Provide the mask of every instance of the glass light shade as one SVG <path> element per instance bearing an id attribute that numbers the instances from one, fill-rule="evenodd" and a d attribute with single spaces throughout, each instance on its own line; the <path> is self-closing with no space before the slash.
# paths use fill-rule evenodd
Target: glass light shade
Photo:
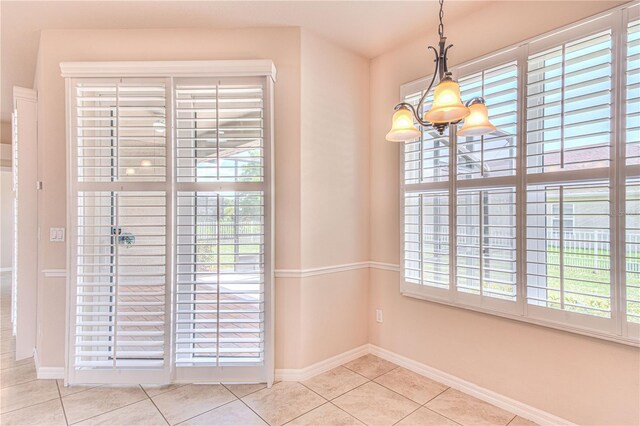
<path id="1" fill-rule="evenodd" d="M 386 138 L 387 141 L 396 142 L 408 142 L 416 140 L 420 137 L 421 133 L 415 126 L 414 123 L 412 113 L 408 108 L 401 108 L 395 112 L 392 119 L 392 129 L 387 133 Z"/>
<path id="2" fill-rule="evenodd" d="M 143 167 L 151 167 L 152 163 L 151 160 L 147 159 L 145 159 L 141 161 L 140 165 Z"/>
<path id="3" fill-rule="evenodd" d="M 458 121 L 468 116 L 470 112 L 468 108 L 462 103 L 460 95 L 460 87 L 456 81 L 449 79 L 444 79 L 436 86 L 434 94 L 434 100 L 431 109 L 424 114 L 424 119 L 432 123 L 449 123 Z"/>
<path id="4" fill-rule="evenodd" d="M 476 103 L 469 106 L 470 114 L 465 120 L 463 126 L 458 130 L 457 135 L 463 137 L 481 136 L 496 131 L 496 127 L 489 121 L 487 107 L 482 103 Z"/>

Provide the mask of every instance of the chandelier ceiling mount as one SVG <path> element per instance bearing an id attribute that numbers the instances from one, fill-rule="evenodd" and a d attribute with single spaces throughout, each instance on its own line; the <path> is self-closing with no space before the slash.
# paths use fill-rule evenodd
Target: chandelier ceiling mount
<path id="1" fill-rule="evenodd" d="M 460 136 L 478 136 L 493 132 L 497 129 L 489 121 L 485 100 L 481 97 L 474 97 L 463 104 L 460 95 L 460 86 L 453 78 L 447 64 L 447 56 L 452 44 L 447 45 L 447 39 L 444 35 L 443 12 L 443 0 L 439 0 L 439 24 L 438 28 L 439 40 L 438 49 L 432 46 L 427 47 L 435 54 L 435 69 L 428 88 L 424 92 L 416 107 L 406 102 L 402 102 L 395 106 L 391 131 L 387 134 L 386 139 L 393 142 L 409 142 L 418 139 L 421 135 L 421 131 L 414 126 L 416 121 L 420 126 L 434 128 L 441 136 L 448 126 L 459 124 L 466 117 L 464 126 L 456 133 Z M 431 109 L 420 116 L 419 112 L 422 108 L 426 98 L 433 87 L 437 78 L 439 82 L 435 87 Z"/>

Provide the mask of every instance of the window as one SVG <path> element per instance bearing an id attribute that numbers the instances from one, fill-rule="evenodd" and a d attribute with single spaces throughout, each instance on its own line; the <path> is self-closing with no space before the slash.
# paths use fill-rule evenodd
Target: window
<path id="1" fill-rule="evenodd" d="M 624 214 L 621 218 L 624 225 L 624 245 L 621 245 L 626 255 L 622 259 L 624 263 L 621 267 L 625 272 L 623 276 L 626 286 L 626 291 L 623 295 L 629 334 L 640 335 L 640 192 L 640 19 L 627 23 L 626 54 L 625 127 L 624 137 L 626 141 L 625 146 L 625 161 L 624 175 L 626 187 L 623 198 L 625 203 Z"/>
<path id="2" fill-rule="evenodd" d="M 629 343 L 637 344 L 640 315 L 640 222 L 640 162 L 640 85 L 640 21 L 623 22 L 639 8 L 617 9 L 582 24 L 544 36 L 452 69 L 461 86 L 462 99 L 484 96 L 493 122 L 499 131 L 483 137 L 459 138 L 451 130 L 442 135 L 425 128 L 420 141 L 404 144 L 402 294 L 409 295 Z M 416 104 L 427 79 L 403 85 L 404 100 Z M 625 51 L 624 67 L 616 67 L 616 51 Z M 617 39 L 625 40 L 624 49 L 615 50 Z M 619 113 L 614 100 L 621 99 L 623 113 Z"/>
<path id="3" fill-rule="evenodd" d="M 70 383 L 167 383 L 171 381 L 272 381 L 273 367 L 270 307 L 272 266 L 271 233 L 271 103 L 273 66 L 270 61 L 250 61 L 252 70 L 264 68 L 264 74 L 238 77 L 203 76 L 192 77 L 178 65 L 173 76 L 164 62 L 161 69 L 169 75 L 159 78 L 125 77 L 141 67 L 148 71 L 149 64 L 139 64 L 123 72 L 123 78 L 103 78 L 101 71 L 113 76 L 120 64 L 103 64 L 88 77 L 86 64 L 76 71 L 69 65 L 68 100 L 70 108 L 70 149 L 72 154 L 69 171 L 71 202 L 70 306 L 69 377 Z M 207 72 L 215 74 L 216 61 L 207 64 Z M 228 73 L 228 60 L 223 63 L 224 73 Z"/>

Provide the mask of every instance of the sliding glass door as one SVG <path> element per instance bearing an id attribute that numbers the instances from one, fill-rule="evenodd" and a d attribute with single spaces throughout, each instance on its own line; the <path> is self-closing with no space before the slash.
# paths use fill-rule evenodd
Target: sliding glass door
<path id="1" fill-rule="evenodd" d="M 271 81 L 266 77 L 243 77 L 239 78 L 71 79 L 68 85 L 70 128 L 70 239 L 68 381 L 72 383 L 167 383 L 173 381 L 272 381 L 269 303 L 272 272 L 270 134 Z"/>

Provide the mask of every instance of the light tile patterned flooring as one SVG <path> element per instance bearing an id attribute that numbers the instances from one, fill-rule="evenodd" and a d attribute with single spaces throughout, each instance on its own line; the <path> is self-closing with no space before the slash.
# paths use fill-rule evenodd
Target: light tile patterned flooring
<path id="1" fill-rule="evenodd" d="M 15 343 L 10 331 L 10 298 L 3 273 L 1 311 L 2 329 L 2 352 L 0 378 L 0 425 L 7 425 L 152 425 L 313 425 L 499 425 L 522 426 L 534 424 L 522 418 L 372 355 L 367 355 L 303 382 L 278 382 L 270 389 L 260 384 L 231 385 L 199 384 L 156 386 L 134 386 L 64 387 L 61 381 L 37 380 L 32 359 L 16 362 L 13 354 Z"/>

